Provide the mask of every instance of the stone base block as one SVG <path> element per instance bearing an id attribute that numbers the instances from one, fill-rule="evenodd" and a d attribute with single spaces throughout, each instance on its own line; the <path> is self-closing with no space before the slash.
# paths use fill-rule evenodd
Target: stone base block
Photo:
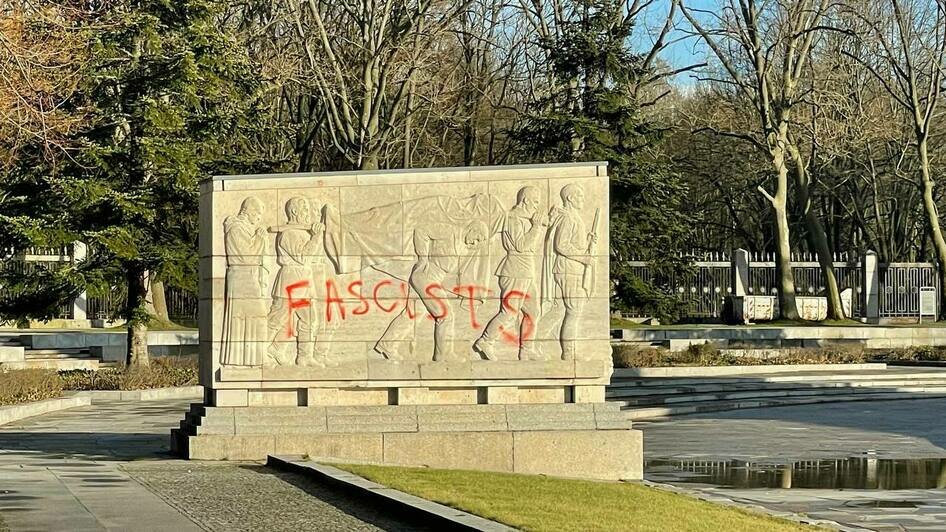
<path id="1" fill-rule="evenodd" d="M 0 363 L 5 362 L 19 362 L 25 360 L 25 349 L 21 346 L 0 346 Z"/>
<path id="2" fill-rule="evenodd" d="M 252 407 L 275 406 L 375 406 L 514 404 L 537 404 L 599 403 L 605 400 L 603 384 L 575 385 L 557 385 L 552 383 L 541 385 L 462 386 L 400 386 L 378 387 L 309 387 L 239 388 L 215 389 L 213 395 L 216 406 L 247 406 Z M 91 348 L 94 355 L 105 353 L 104 348 Z"/>
<path id="3" fill-rule="evenodd" d="M 480 470 L 607 480 L 640 480 L 643 474 L 643 449 L 642 434 L 639 430 L 621 429 L 617 430 L 577 430 L 452 432 L 333 433 L 282 435 L 205 435 L 189 436 L 179 430 L 174 431 L 171 449 L 187 458 L 198 460 L 263 460 L 269 455 L 291 454 L 304 456 L 317 461 L 351 462 L 450 469 Z"/>
<path id="4" fill-rule="evenodd" d="M 642 474 L 642 439 L 640 431 L 632 430 L 630 421 L 617 403 L 597 402 L 560 404 L 399 405 L 355 406 L 245 406 L 245 397 L 226 397 L 239 406 L 219 406 L 222 390 L 216 390 L 218 405 L 193 404 L 179 428 L 172 431 L 172 451 L 184 457 L 203 460 L 264 460 L 269 455 L 302 455 L 314 460 L 496 471 L 600 479 L 640 479 Z"/>

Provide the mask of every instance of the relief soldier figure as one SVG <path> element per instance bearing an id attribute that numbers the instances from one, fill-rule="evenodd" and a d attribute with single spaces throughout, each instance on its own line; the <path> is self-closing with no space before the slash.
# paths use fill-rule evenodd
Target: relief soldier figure
<path id="1" fill-rule="evenodd" d="M 417 358 L 438 361 L 470 358 L 468 347 L 461 354 L 452 348 L 455 318 L 462 301 L 472 306 L 476 304 L 470 294 L 459 290 L 466 286 L 484 286 L 488 275 L 488 240 L 500 230 L 503 211 L 498 201 L 488 194 L 474 194 L 466 197 L 436 196 L 420 197 L 342 215 L 329 208 L 326 214 L 326 253 L 339 274 L 361 271 L 370 268 L 390 276 L 396 283 L 401 282 L 400 301 L 392 302 L 391 312 L 397 311 L 374 346 L 374 350 L 386 359 L 400 361 Z M 414 352 L 416 327 L 428 319 L 433 322 L 433 356 Z M 417 314 L 414 309 L 417 299 L 423 304 L 423 313 Z"/>
<path id="2" fill-rule="evenodd" d="M 324 229 L 323 223 L 311 221 L 311 206 L 308 199 L 301 197 L 293 197 L 286 202 L 287 224 L 269 228 L 276 233 L 276 258 L 279 269 L 272 293 L 272 303 L 268 318 L 272 339 L 268 352 L 267 365 L 293 365 L 325 367 L 324 355 L 317 355 L 315 346 L 318 310 L 314 307 L 313 300 L 316 294 L 316 281 L 322 282 L 322 276 L 316 277 L 313 271 L 313 261 L 317 254 L 321 254 Z"/>
<path id="3" fill-rule="evenodd" d="M 459 310 L 461 294 L 455 292 L 456 287 L 460 286 L 462 273 L 468 269 L 472 261 L 478 258 L 475 253 L 489 237 L 489 230 L 483 221 L 474 221 L 463 228 L 447 223 L 433 223 L 416 227 L 413 231 L 413 244 L 417 258 L 408 278 L 409 285 L 434 323 L 434 338 L 433 361 L 468 359 L 467 353 L 457 353 L 449 343 L 453 338 L 456 315 Z M 390 360 L 403 360 L 403 356 L 397 349 L 398 341 L 404 340 L 404 332 L 409 330 L 408 308 L 406 306 L 392 321 L 375 346 L 375 350 Z"/>
<path id="4" fill-rule="evenodd" d="M 539 360 L 542 356 L 535 350 L 533 341 L 540 310 L 537 285 L 538 259 L 541 255 L 540 249 L 550 223 L 542 207 L 539 190 L 535 186 L 525 186 L 518 191 L 516 204 L 507 214 L 501 234 L 502 242 L 506 255 L 501 261 L 496 271 L 500 289 L 500 307 L 472 348 L 489 360 L 495 360 L 495 343 L 503 336 L 519 344 L 519 360 Z"/>
<path id="5" fill-rule="evenodd" d="M 544 284 L 550 285 L 553 280 L 556 291 L 560 295 L 565 307 L 565 312 L 559 335 L 563 360 L 575 360 L 576 354 L 578 331 L 578 322 L 586 301 L 594 286 L 594 258 L 592 254 L 597 239 L 596 226 L 591 233 L 586 232 L 586 227 L 581 215 L 584 204 L 584 193 L 578 185 L 570 184 L 563 187 L 560 193 L 563 205 L 563 209 L 555 209 L 546 244 L 546 259 L 544 269 Z M 548 290 L 543 293 L 544 299 L 551 299 L 554 295 L 552 287 L 548 285 Z M 597 225 L 599 212 L 596 212 L 594 225 Z"/>
<path id="6" fill-rule="evenodd" d="M 267 334 L 267 311 L 264 293 L 267 285 L 267 272 L 262 264 L 264 247 L 267 241 L 265 229 L 260 225 L 263 207 L 261 201 L 253 196 L 243 200 L 239 213 L 224 220 L 224 241 L 227 265 L 225 281 L 225 299 L 222 364 L 231 365 L 257 366 L 263 363 Z"/>

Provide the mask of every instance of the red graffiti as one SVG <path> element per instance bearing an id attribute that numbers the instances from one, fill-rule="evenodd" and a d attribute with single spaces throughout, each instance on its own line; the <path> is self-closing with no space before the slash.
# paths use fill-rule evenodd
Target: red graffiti
<path id="1" fill-rule="evenodd" d="M 342 320 L 346 320 L 346 311 L 344 299 L 339 296 L 333 280 L 330 279 L 325 282 L 326 289 L 325 310 L 326 322 L 332 322 L 332 305 L 336 304 L 338 308 L 340 316 Z"/>
<path id="2" fill-rule="evenodd" d="M 437 314 L 430 313 L 429 315 L 432 319 L 437 320 L 445 318 L 447 315 L 449 310 L 446 304 L 433 290 L 438 290 L 442 291 L 443 287 L 437 283 L 432 283 L 425 288 L 426 295 L 432 298 L 440 308 L 442 310 Z"/>
<path id="3" fill-rule="evenodd" d="M 474 302 L 477 290 L 483 290 L 485 295 L 487 295 L 492 291 L 488 288 L 475 285 L 461 285 L 454 287 L 453 292 L 460 294 L 466 294 L 461 296 L 465 298 L 467 301 L 469 312 L 470 323 L 474 330 L 477 330 L 481 328 L 481 324 L 476 319 L 476 307 Z"/>
<path id="4" fill-rule="evenodd" d="M 304 280 L 286 286 L 285 289 L 288 301 L 288 325 L 287 330 L 288 338 L 292 338 L 294 336 L 293 325 L 294 320 L 293 315 L 296 309 L 311 307 L 311 300 L 307 298 L 301 299 L 295 299 L 293 296 L 293 292 L 297 290 L 309 287 L 309 282 Z"/>
<path id="5" fill-rule="evenodd" d="M 529 340 L 534 335 L 535 324 L 533 319 L 521 306 L 530 299 L 529 295 L 523 292 L 516 290 L 511 290 L 502 298 L 502 306 L 506 311 L 516 315 L 521 311 L 523 316 L 522 320 L 521 337 L 516 331 L 511 332 L 500 326 L 501 337 L 504 341 L 514 346 L 521 347 L 523 343 Z M 518 307 L 514 307 L 510 301 L 514 298 L 522 300 Z"/>
<path id="6" fill-rule="evenodd" d="M 352 311 L 352 315 L 361 315 L 365 314 L 371 309 L 368 301 L 362 294 L 360 289 L 363 284 L 361 280 L 357 280 L 350 283 L 347 289 L 349 294 L 358 299 L 360 303 L 359 307 Z"/>
<path id="7" fill-rule="evenodd" d="M 341 295 L 334 279 L 326 279 L 325 284 L 325 293 L 318 297 L 319 305 L 324 300 L 324 318 L 327 323 L 339 320 L 344 321 L 351 316 L 362 316 L 368 314 L 374 307 L 385 313 L 395 313 L 403 302 L 403 311 L 410 320 L 418 318 L 414 308 L 414 301 L 418 296 L 406 282 L 400 282 L 399 293 L 391 303 L 387 304 L 381 290 L 394 284 L 391 280 L 382 280 L 370 287 L 371 297 L 367 298 L 364 294 L 368 289 L 361 280 L 352 281 L 345 287 L 347 299 Z M 426 318 L 433 320 L 441 320 L 449 316 L 450 308 L 448 301 L 455 295 L 456 299 L 465 301 L 469 308 L 469 323 L 475 330 L 483 327 L 476 317 L 477 299 L 492 292 L 488 287 L 474 285 L 461 285 L 448 290 L 439 283 L 430 283 L 424 289 L 422 299 L 427 307 Z M 303 280 L 287 285 L 285 289 L 288 302 L 288 338 L 294 337 L 294 314 L 296 310 L 312 306 L 315 296 L 302 298 L 294 297 L 299 291 L 310 287 L 310 281 Z M 528 300 L 529 296 L 521 292 L 511 291 L 504 298 L 502 304 L 510 312 L 518 312 L 513 306 L 512 299 Z M 534 325 L 531 316 L 525 314 L 523 320 L 523 336 L 527 338 L 531 335 Z M 518 336 L 504 331 L 503 336 L 507 341 L 519 343 Z M 356 307 L 348 308 L 356 303 Z"/>
<path id="8" fill-rule="evenodd" d="M 392 304 L 390 307 L 384 307 L 379 300 L 378 294 L 381 288 L 385 286 L 393 284 L 391 281 L 383 280 L 376 284 L 373 290 L 373 300 L 377 307 L 384 312 L 389 313 L 393 312 L 397 305 L 397 303 Z"/>

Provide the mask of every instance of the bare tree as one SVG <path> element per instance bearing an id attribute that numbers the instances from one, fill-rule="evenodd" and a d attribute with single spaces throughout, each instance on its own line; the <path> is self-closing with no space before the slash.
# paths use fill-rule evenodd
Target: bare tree
<path id="1" fill-rule="evenodd" d="M 298 3 L 294 0 L 285 0 L 284 7 L 291 16 L 297 44 L 307 62 L 304 74 L 325 118 L 324 127 L 332 146 L 347 163 L 359 169 L 376 169 L 385 150 L 398 131 L 403 131 L 402 120 L 414 110 L 407 105 L 417 80 L 416 73 L 430 54 L 438 53 L 437 38 L 443 34 L 460 11 L 466 8 L 470 0 L 449 0 L 438 2 L 431 0 L 340 0 L 330 1 L 308 0 Z"/>
<path id="2" fill-rule="evenodd" d="M 794 115 L 807 92 L 804 82 L 810 63 L 810 53 L 816 40 L 823 31 L 822 22 L 832 4 L 829 0 L 724 0 L 717 10 L 705 10 L 682 6 L 682 12 L 696 33 L 706 44 L 719 63 L 721 72 L 703 79 L 728 86 L 750 106 L 759 121 L 752 130 L 738 131 L 711 129 L 714 133 L 744 139 L 767 155 L 776 175 L 776 186 L 773 194 L 760 185 L 759 190 L 771 204 L 776 222 L 776 265 L 781 316 L 790 319 L 798 318 L 792 267 L 788 210 L 789 178 L 794 173 L 796 198 L 802 210 L 808 237 L 817 253 L 825 279 L 830 318 L 844 317 L 838 287 L 824 228 L 811 200 L 811 178 L 807 171 L 808 164 L 795 142 Z"/>
<path id="3" fill-rule="evenodd" d="M 861 21 L 863 26 L 859 33 L 866 45 L 847 53 L 862 63 L 881 83 L 899 107 L 905 112 L 899 114 L 907 119 L 906 125 L 912 129 L 918 163 L 917 183 L 922 193 L 922 202 L 930 238 L 939 267 L 941 286 L 946 286 L 946 241 L 941 228 L 936 199 L 935 183 L 932 177 L 930 155 L 930 140 L 944 86 L 944 72 L 946 68 L 946 0 L 869 0 L 850 3 L 851 16 Z M 945 300 L 940 303 L 941 312 L 946 307 Z"/>
<path id="4" fill-rule="evenodd" d="M 9 164 L 24 143 L 42 146 L 50 158 L 65 155 L 69 147 L 64 143 L 68 133 L 81 123 L 83 117 L 81 109 L 64 110 L 62 106 L 74 92 L 79 79 L 78 73 L 87 57 L 88 51 L 83 34 L 73 28 L 72 21 L 82 16 L 82 11 L 64 3 L 41 1 L 6 2 L 0 9 L 0 164 Z"/>

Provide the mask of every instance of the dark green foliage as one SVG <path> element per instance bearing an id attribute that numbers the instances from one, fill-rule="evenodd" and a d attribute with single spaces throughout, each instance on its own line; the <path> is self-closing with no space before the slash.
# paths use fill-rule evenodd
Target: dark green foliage
<path id="1" fill-rule="evenodd" d="M 611 0 L 571 0 L 565 11 L 577 13 L 575 20 L 563 22 L 561 37 L 539 42 L 550 58 L 556 85 L 551 88 L 550 95 L 533 110 L 525 124 L 514 133 L 529 157 L 545 161 L 580 160 L 584 161 L 607 160 L 611 179 L 611 279 L 617 283 L 611 307 L 618 310 L 638 308 L 663 320 L 673 320 L 679 313 L 679 304 L 667 288 L 670 278 L 685 273 L 690 261 L 684 254 L 690 247 L 690 220 L 680 208 L 688 192 L 684 183 L 657 154 L 655 148 L 665 132 L 645 117 L 639 108 L 638 93 L 654 74 L 629 46 L 635 19 L 623 16 L 624 3 Z M 651 262 L 656 277 L 648 280 L 638 278 L 622 262 L 633 258 Z"/>
<path id="2" fill-rule="evenodd" d="M 0 247 L 64 246 L 78 240 L 90 246 L 87 262 L 25 278 L 21 276 L 0 277 L 11 295 L 0 302 L 0 315 L 49 318 L 57 307 L 83 289 L 99 295 L 121 285 L 132 287 L 131 294 L 138 294 L 146 271 L 172 286 L 196 291 L 196 258 L 198 182 L 220 168 L 231 169 L 235 164 L 223 161 L 228 147 L 245 127 L 260 84 L 242 46 L 217 23 L 216 12 L 226 4 L 216 0 L 119 0 L 105 3 L 91 2 L 92 10 L 76 22 L 76 30 L 86 37 L 92 58 L 81 70 L 79 88 L 66 102 L 66 108 L 83 117 L 81 125 L 69 140 L 70 151 L 52 158 L 39 146 L 23 149 L 13 169 L 1 178 L 0 187 L 7 193 L 0 216 Z M 147 319 L 139 298 L 133 297 L 123 317 L 132 321 Z"/>

